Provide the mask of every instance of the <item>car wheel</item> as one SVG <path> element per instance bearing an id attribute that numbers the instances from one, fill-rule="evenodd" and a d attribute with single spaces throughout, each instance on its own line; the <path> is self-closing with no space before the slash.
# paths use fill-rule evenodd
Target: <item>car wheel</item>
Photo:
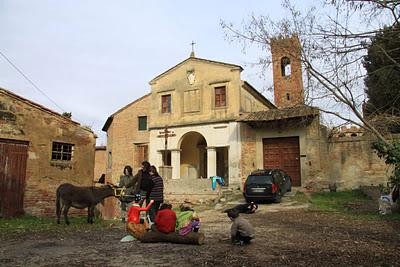
<path id="1" fill-rule="evenodd" d="M 282 199 L 282 195 L 281 191 L 278 191 L 278 193 L 275 199 L 274 198 L 274 203 L 280 203 Z"/>

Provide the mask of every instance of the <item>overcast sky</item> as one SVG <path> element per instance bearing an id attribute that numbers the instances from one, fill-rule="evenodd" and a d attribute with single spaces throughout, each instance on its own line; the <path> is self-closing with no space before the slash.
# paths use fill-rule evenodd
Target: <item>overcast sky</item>
<path id="1" fill-rule="evenodd" d="M 228 42 L 220 25 L 220 19 L 238 24 L 253 14 L 268 14 L 274 17 L 284 16 L 279 0 L 210 0 L 194 1 L 172 0 L 144 1 L 129 0 L 125 1 L 75 0 L 62 1 L 52 0 L 0 0 L 0 50 L 63 110 L 58 107 L 36 89 L 17 72 L 4 58 L 0 56 L 0 86 L 22 96 L 52 109 L 57 112 L 71 112 L 74 120 L 91 127 L 99 137 L 97 141 L 98 145 L 106 143 L 105 133 L 101 131 L 107 117 L 122 107 L 150 91 L 149 80 L 187 58 L 191 50 L 190 41 L 196 42 L 195 51 L 197 57 L 241 65 L 246 69 L 242 73 L 242 79 L 246 80 L 261 91 L 264 86 L 273 83 L 270 79 L 266 81 L 259 78 L 259 69 L 251 66 L 261 51 L 253 49 L 244 54 L 240 45 Z M 266 93 L 267 98 L 273 101 L 271 93 Z"/>

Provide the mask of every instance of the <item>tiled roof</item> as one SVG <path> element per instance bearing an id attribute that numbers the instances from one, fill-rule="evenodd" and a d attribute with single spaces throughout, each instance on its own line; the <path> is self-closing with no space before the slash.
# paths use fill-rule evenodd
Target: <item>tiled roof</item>
<path id="1" fill-rule="evenodd" d="M 30 100 L 16 94 L 10 91 L 0 87 L 0 93 L 7 95 L 17 100 L 25 103 L 38 109 L 48 113 L 63 120 L 63 121 L 79 126 L 83 129 L 90 132 L 94 133 L 90 128 L 84 127 L 78 122 L 74 121 L 73 120 L 62 115 L 44 106 L 34 102 Z"/>
<path id="2" fill-rule="evenodd" d="M 255 112 L 243 114 L 237 121 L 242 122 L 265 122 L 272 121 L 289 119 L 294 118 L 307 117 L 311 117 L 319 115 L 319 110 L 314 107 L 303 105 L 305 106 L 298 106 L 290 108 L 278 109 L 271 109 L 271 110 Z"/>

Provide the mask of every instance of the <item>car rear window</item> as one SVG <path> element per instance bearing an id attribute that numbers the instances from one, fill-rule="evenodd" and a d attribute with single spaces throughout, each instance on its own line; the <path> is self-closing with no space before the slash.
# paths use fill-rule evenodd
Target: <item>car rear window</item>
<path id="1" fill-rule="evenodd" d="M 248 176 L 246 183 L 251 184 L 261 184 L 272 183 L 273 181 L 273 180 L 272 176 Z"/>

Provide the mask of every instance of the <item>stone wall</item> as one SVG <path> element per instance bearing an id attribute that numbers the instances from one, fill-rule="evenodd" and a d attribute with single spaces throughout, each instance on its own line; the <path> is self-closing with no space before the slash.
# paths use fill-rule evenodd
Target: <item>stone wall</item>
<path id="1" fill-rule="evenodd" d="M 278 129 L 271 126 L 266 126 L 258 128 L 251 128 L 247 123 L 242 123 L 240 128 L 241 130 L 241 175 L 243 183 L 252 171 L 264 168 L 264 162 L 263 139 L 266 138 L 292 137 L 299 136 L 300 154 L 301 186 L 314 186 L 315 183 L 322 183 L 326 179 L 325 175 L 322 171 L 325 165 L 325 161 L 321 159 L 321 154 L 323 151 L 326 141 L 324 137 L 324 129 L 320 127 L 318 118 L 315 118 L 311 124 L 306 126 L 288 127 Z"/>
<path id="2" fill-rule="evenodd" d="M 263 167 L 262 138 L 293 136 L 299 136 L 300 146 L 300 153 L 301 177 L 302 187 L 311 190 L 327 190 L 329 186 L 335 184 L 337 190 L 355 189 L 361 186 L 369 186 L 373 185 L 386 184 L 387 180 L 391 173 L 391 171 L 383 160 L 379 159 L 371 147 L 374 138 L 370 136 L 336 137 L 328 139 L 325 127 L 319 125 L 318 119 L 307 127 L 276 130 L 266 128 L 256 129 L 244 124 L 241 125 L 241 146 L 242 152 L 241 169 L 241 173 L 243 181 L 252 170 Z"/>
<path id="3" fill-rule="evenodd" d="M 48 109 L 0 88 L 0 138 L 29 141 L 26 177 L 26 185 L 24 199 L 24 209 L 26 213 L 34 215 L 47 216 L 55 216 L 55 192 L 57 187 L 61 184 L 67 182 L 78 185 L 91 185 L 94 176 L 95 134 L 89 129 L 82 127 L 77 123 L 63 116 Z M 52 147 L 52 142 L 57 142 L 74 144 L 72 161 L 56 161 L 51 159 Z"/>
<path id="4" fill-rule="evenodd" d="M 337 137 L 329 139 L 327 144 L 328 150 L 327 161 L 329 165 L 327 169 L 328 177 L 330 183 L 335 183 L 339 190 L 358 188 L 360 186 L 368 186 L 373 185 L 386 184 L 387 180 L 391 173 L 388 167 L 384 162 L 384 160 L 380 159 L 371 148 L 371 145 L 374 140 L 373 137 L 366 135 L 367 136 L 344 137 Z"/>

